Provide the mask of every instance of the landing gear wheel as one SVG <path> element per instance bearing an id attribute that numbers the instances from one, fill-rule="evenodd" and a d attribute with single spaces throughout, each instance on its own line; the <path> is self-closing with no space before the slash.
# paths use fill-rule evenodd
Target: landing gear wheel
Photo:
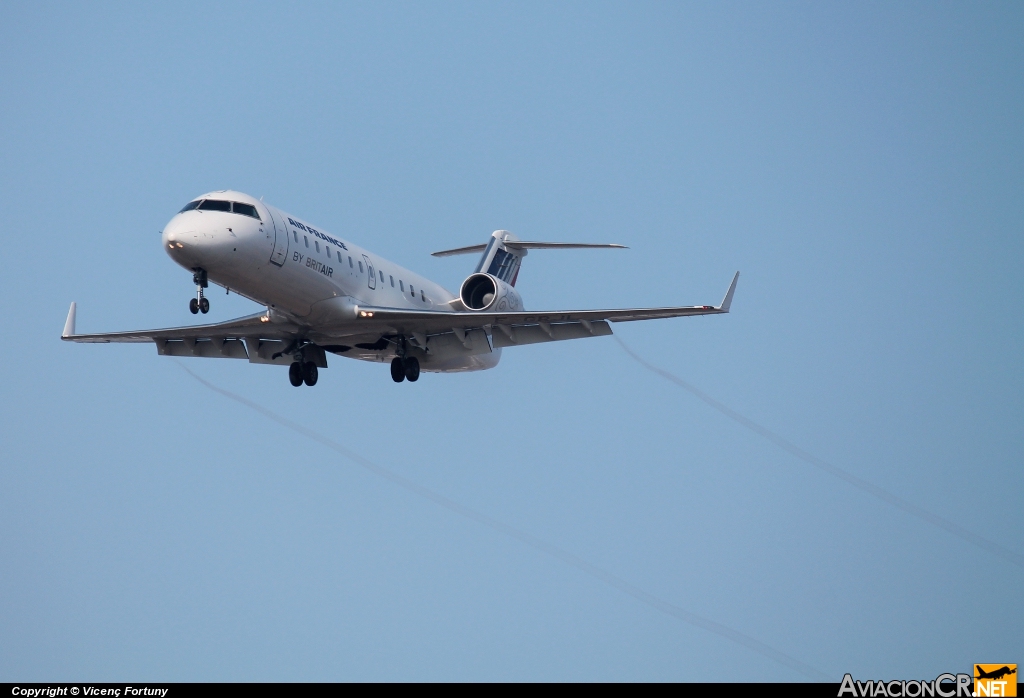
<path id="1" fill-rule="evenodd" d="M 199 304 L 196 298 L 192 298 L 189 303 L 189 309 L 192 314 L 197 314 L 199 311 Z"/>
<path id="2" fill-rule="evenodd" d="M 200 311 L 204 314 L 208 313 L 210 306 L 209 300 L 204 297 L 199 300 L 198 305 Z"/>
<path id="3" fill-rule="evenodd" d="M 420 373 L 420 368 L 418 359 L 415 357 L 406 357 L 404 364 L 404 370 L 405 376 L 410 382 L 414 382 L 418 380 Z"/>
<path id="4" fill-rule="evenodd" d="M 292 386 L 297 387 L 301 386 L 303 384 L 302 365 L 298 362 L 293 362 L 289 368 L 289 379 Z"/>
<path id="5" fill-rule="evenodd" d="M 303 363 L 301 368 L 302 378 L 307 386 L 311 387 L 315 385 L 318 379 L 318 369 L 315 363 L 308 361 Z"/>
<path id="6" fill-rule="evenodd" d="M 403 360 L 396 356 L 391 363 L 391 375 L 394 382 L 399 383 L 405 379 L 406 375 L 406 371 Z"/>

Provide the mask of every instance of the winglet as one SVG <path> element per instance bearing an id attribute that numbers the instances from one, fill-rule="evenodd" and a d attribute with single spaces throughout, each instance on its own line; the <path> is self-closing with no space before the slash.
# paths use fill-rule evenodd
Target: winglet
<path id="1" fill-rule="evenodd" d="M 72 301 L 62 335 L 62 339 L 68 338 L 75 335 L 76 331 L 76 303 Z"/>
<path id="2" fill-rule="evenodd" d="M 737 271 L 723 300 L 718 309 L 719 310 L 724 313 L 728 313 L 730 309 L 731 304 L 740 272 Z"/>

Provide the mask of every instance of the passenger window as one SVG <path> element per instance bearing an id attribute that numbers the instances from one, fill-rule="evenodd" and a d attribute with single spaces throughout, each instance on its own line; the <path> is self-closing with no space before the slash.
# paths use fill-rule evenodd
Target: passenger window
<path id="1" fill-rule="evenodd" d="M 395 285 L 394 278 L 392 274 L 390 277 L 390 283 L 393 288 Z"/>
<path id="2" fill-rule="evenodd" d="M 230 212 L 231 208 L 231 202 L 215 200 L 204 200 L 198 207 L 199 210 L 219 211 Z"/>
<path id="3" fill-rule="evenodd" d="M 320 251 L 319 245 L 318 241 L 314 241 L 315 247 L 318 254 Z"/>
<path id="4" fill-rule="evenodd" d="M 298 230 L 293 230 L 294 241 L 297 243 L 298 242 L 297 231 Z"/>
<path id="5" fill-rule="evenodd" d="M 421 289 L 420 295 L 421 299 L 421 301 L 426 302 L 426 301 L 423 290 Z"/>
<path id="6" fill-rule="evenodd" d="M 404 283 L 401 279 L 399 282 L 401 291 L 404 293 Z"/>
<path id="7" fill-rule="evenodd" d="M 340 253 L 340 250 L 337 250 L 336 252 L 339 263 L 342 263 L 342 257 Z"/>
<path id="8" fill-rule="evenodd" d="M 415 297 L 415 292 L 413 287 L 410 283 L 410 292 L 411 296 Z"/>
<path id="9" fill-rule="evenodd" d="M 385 282 L 384 281 L 384 276 L 382 271 L 379 271 L 379 274 L 381 283 Z"/>
<path id="10" fill-rule="evenodd" d="M 237 202 L 233 202 L 233 212 L 239 214 L 248 216 L 259 220 L 260 218 L 255 207 L 251 205 Z"/>
<path id="11" fill-rule="evenodd" d="M 362 261 L 360 261 L 358 262 L 359 272 L 362 273 L 363 273 L 363 265 Z"/>
<path id="12" fill-rule="evenodd" d="M 353 266 L 353 261 L 351 256 L 349 256 L 348 259 L 350 266 L 351 269 Z"/>
<path id="13" fill-rule="evenodd" d="M 178 213 L 181 213 L 195 209 L 201 204 L 201 200 L 195 200 L 185 205 Z"/>
<path id="14" fill-rule="evenodd" d="M 308 236 L 304 236 L 305 247 L 307 248 L 309 247 L 308 242 Z"/>

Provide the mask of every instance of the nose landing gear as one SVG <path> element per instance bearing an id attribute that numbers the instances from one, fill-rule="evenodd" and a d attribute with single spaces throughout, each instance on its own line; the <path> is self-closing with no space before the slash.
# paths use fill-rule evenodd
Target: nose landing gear
<path id="1" fill-rule="evenodd" d="M 210 305 L 209 300 L 204 297 L 204 289 L 208 287 L 208 280 L 207 273 L 204 269 L 198 268 L 194 270 L 193 279 L 197 289 L 197 297 L 190 300 L 189 305 L 190 313 L 195 314 L 201 312 L 204 314 L 208 313 Z"/>

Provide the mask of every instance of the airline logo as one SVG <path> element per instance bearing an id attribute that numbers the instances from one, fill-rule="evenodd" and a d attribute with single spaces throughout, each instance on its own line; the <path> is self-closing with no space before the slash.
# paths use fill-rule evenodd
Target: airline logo
<path id="1" fill-rule="evenodd" d="M 348 250 L 347 246 L 342 242 L 311 227 L 303 224 L 288 217 L 288 221 L 292 226 L 307 232 L 319 238 L 324 241 L 332 244 L 343 249 Z"/>
<path id="2" fill-rule="evenodd" d="M 976 698 L 1001 697 L 1017 697 L 1017 664 L 974 664 L 974 680 L 975 688 L 973 694 Z"/>

